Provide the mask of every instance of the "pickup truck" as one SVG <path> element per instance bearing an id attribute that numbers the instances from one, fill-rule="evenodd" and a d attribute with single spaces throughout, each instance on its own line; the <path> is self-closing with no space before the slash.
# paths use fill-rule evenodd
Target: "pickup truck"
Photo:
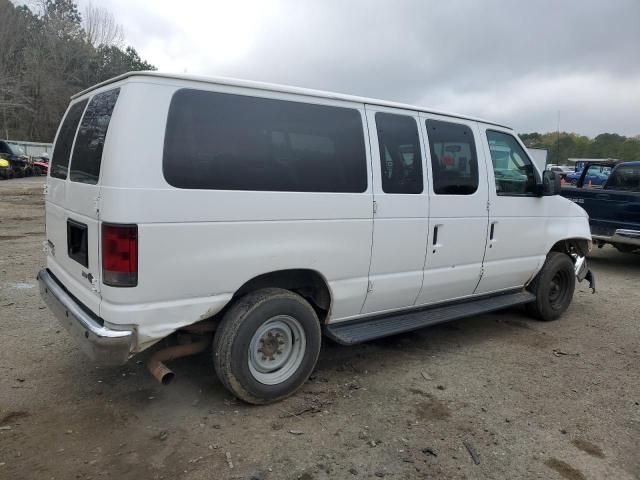
<path id="1" fill-rule="evenodd" d="M 586 179 L 592 170 L 599 171 L 603 165 L 596 163 L 589 164 L 582 172 L 575 188 L 565 188 L 561 189 L 561 195 L 583 207 L 589 215 L 589 221 L 594 243 L 601 247 L 607 244 L 611 244 L 620 251 L 640 253 L 640 161 L 621 163 L 615 166 L 602 188 L 589 188 L 584 186 Z"/>

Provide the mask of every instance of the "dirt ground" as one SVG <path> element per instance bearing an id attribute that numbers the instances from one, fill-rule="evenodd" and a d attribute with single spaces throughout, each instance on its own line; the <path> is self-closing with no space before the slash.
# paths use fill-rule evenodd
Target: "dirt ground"
<path id="1" fill-rule="evenodd" d="M 586 285 L 579 285 L 568 313 L 558 322 L 541 323 L 528 319 L 519 309 L 490 314 L 355 347 L 344 347 L 325 342 L 318 367 L 310 380 L 296 396 L 268 407 L 251 407 L 237 401 L 218 383 L 208 354 L 173 362 L 177 380 L 165 388 L 148 375 L 143 364 L 149 351 L 120 368 L 103 368 L 90 364 L 40 300 L 34 275 L 43 264 L 42 243 L 44 239 L 42 178 L 0 181 L 0 479 L 318 479 L 384 478 L 397 479 L 441 478 L 494 479 L 640 479 L 640 297 L 637 286 L 640 273 L 640 256 L 624 255 L 609 247 L 596 251 L 590 261 L 598 279 L 598 294 L 592 295 Z"/>

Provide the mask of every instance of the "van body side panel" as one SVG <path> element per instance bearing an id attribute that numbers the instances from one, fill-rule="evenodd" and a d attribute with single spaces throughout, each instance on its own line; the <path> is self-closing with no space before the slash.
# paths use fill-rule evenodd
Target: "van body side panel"
<path id="1" fill-rule="evenodd" d="M 180 326 L 193 323 L 217 313 L 240 287 L 250 279 L 269 272 L 297 268 L 304 268 L 320 272 L 328 281 L 333 297 L 332 319 L 358 314 L 366 291 L 368 256 L 357 256 L 358 242 L 367 246 L 367 220 L 320 221 L 255 221 L 139 224 L 139 282 L 136 291 L 103 286 L 104 301 L 101 310 L 103 318 L 112 323 L 137 323 L 142 336 L 163 337 Z M 144 311 L 144 317 L 138 318 L 134 313 L 127 321 L 118 305 L 126 305 L 128 309 Z"/>
<path id="2" fill-rule="evenodd" d="M 113 125 L 110 135 L 118 139 L 107 160 L 103 160 L 100 210 L 102 222 L 138 224 L 138 285 L 134 288 L 116 288 L 103 285 L 101 317 L 113 324 L 137 324 L 142 346 L 181 327 L 218 313 L 243 284 L 259 275 L 280 270 L 305 268 L 316 271 L 327 281 L 332 294 L 331 321 L 358 315 L 366 296 L 373 224 L 370 161 L 367 147 L 367 190 L 361 193 L 289 192 L 218 190 L 174 188 L 163 177 L 163 157 L 164 135 L 171 98 L 175 91 L 192 86 L 181 82 L 177 85 L 131 82 L 121 93 L 118 108 L 121 122 Z M 229 87 L 196 84 L 191 87 L 225 93 L 240 94 L 352 108 L 360 113 L 366 143 L 364 105 L 345 102 Z"/>

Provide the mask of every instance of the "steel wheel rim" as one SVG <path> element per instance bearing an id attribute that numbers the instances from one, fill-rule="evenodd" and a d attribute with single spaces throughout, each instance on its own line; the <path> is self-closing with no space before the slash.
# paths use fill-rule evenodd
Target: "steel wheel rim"
<path id="1" fill-rule="evenodd" d="M 306 339 L 302 325 L 293 317 L 286 315 L 278 315 L 269 319 L 260 326 L 254 334 L 249 345 L 248 354 L 248 364 L 250 372 L 257 382 L 267 385 L 276 385 L 289 379 L 299 368 L 303 360 L 306 350 Z"/>

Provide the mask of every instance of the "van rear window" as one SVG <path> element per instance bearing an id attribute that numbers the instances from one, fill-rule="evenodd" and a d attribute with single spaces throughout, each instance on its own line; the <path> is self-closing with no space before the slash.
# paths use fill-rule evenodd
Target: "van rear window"
<path id="1" fill-rule="evenodd" d="M 69 159 L 76 131 L 84 110 L 87 104 L 87 99 L 72 105 L 64 119 L 58 135 L 51 159 L 50 175 L 55 178 L 66 179 L 68 171 Z"/>
<path id="2" fill-rule="evenodd" d="M 71 161 L 70 181 L 91 184 L 97 184 L 99 176 L 104 143 L 111 118 L 120 90 L 117 88 L 95 95 L 91 100 L 82 119 L 78 132 Z"/>
<path id="3" fill-rule="evenodd" d="M 201 189 L 310 192 L 364 192 L 367 187 L 366 157 L 361 113 L 354 109 L 187 89 L 181 89 L 174 94 L 169 111 L 164 145 L 163 168 L 165 178 L 169 184 L 179 188 Z"/>

